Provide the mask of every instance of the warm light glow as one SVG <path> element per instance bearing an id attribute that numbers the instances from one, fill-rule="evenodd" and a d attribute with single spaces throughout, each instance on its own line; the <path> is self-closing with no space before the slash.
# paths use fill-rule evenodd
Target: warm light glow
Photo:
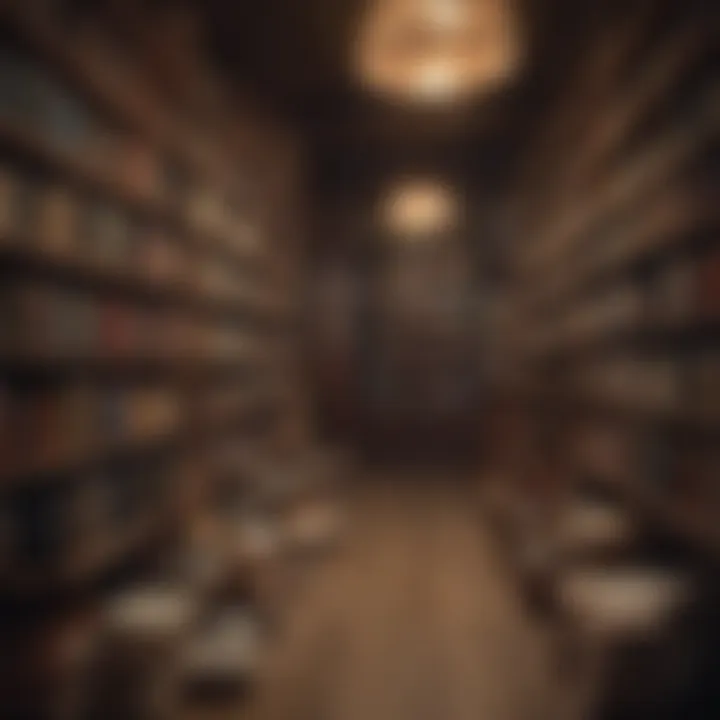
<path id="1" fill-rule="evenodd" d="M 404 183 L 391 190 L 383 201 L 381 208 L 383 222 L 390 231 L 404 238 L 415 238 L 449 230 L 456 224 L 458 216 L 458 206 L 456 197 L 450 188 L 438 182 L 417 180 Z"/>
<path id="2" fill-rule="evenodd" d="M 446 62 L 429 62 L 418 71 L 417 84 L 416 89 L 419 95 L 431 100 L 440 100 L 451 96 L 457 91 L 458 77 L 457 73 L 451 64 Z"/>
<path id="3" fill-rule="evenodd" d="M 490 90 L 506 82 L 518 72 L 521 59 L 521 50 L 508 0 L 378 0 L 371 6 L 358 38 L 356 64 L 360 79 L 369 90 L 387 97 L 424 102 L 448 103 Z"/>
<path id="4" fill-rule="evenodd" d="M 443 31 L 450 32 L 460 30 L 468 20 L 469 16 L 469 11 L 467 4 L 464 0 L 425 0 L 423 7 L 423 14 L 426 21 L 437 29 Z"/>

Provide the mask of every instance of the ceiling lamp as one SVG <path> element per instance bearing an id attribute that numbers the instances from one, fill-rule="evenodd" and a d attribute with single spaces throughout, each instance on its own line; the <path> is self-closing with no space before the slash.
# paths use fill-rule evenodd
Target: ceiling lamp
<path id="1" fill-rule="evenodd" d="M 449 187 L 439 182 L 424 180 L 405 181 L 391 189 L 381 203 L 382 222 L 389 231 L 399 237 L 409 239 L 432 236 L 450 230 L 457 224 L 459 212 L 457 198 Z"/>
<path id="2" fill-rule="evenodd" d="M 377 0 L 370 9 L 359 34 L 356 49 L 356 65 L 359 77 L 366 88 L 385 97 L 411 101 L 445 103 L 490 90 L 510 80 L 519 71 L 521 51 L 513 17 L 507 0 Z"/>
<path id="3" fill-rule="evenodd" d="M 420 8 L 420 13 L 426 22 L 431 25 L 439 31 L 452 32 L 460 30 L 469 19 L 471 15 L 467 0 L 424 0 Z"/>
<path id="4" fill-rule="evenodd" d="M 433 101 L 442 101 L 453 97 L 457 93 L 458 76 L 452 63 L 437 61 L 432 61 L 419 68 L 416 76 L 414 92 L 417 96 Z"/>

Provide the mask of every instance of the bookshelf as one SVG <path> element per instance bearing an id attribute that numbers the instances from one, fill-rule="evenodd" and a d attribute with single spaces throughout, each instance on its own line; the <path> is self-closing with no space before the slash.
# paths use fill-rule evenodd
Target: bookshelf
<path id="1" fill-rule="evenodd" d="M 276 188 L 265 178 L 282 177 L 291 161 L 277 148 L 287 144 L 281 127 L 256 127 L 226 104 L 225 134 L 202 134 L 196 118 L 188 118 L 159 94 L 128 53 L 119 53 L 105 26 L 76 35 L 60 14 L 62 4 L 8 3 L 0 11 L 0 30 L 6 40 L 0 59 L 0 429 L 3 448 L 0 475 L 0 596 L 48 597 L 54 589 L 90 584 L 139 550 L 193 522 L 213 493 L 215 453 L 231 441 L 271 440 L 293 400 L 283 388 L 281 353 L 292 330 L 293 287 L 281 277 L 293 244 L 293 228 L 279 227 L 272 219 L 293 201 L 291 187 Z M 239 154 L 231 133 L 235 126 L 255 135 L 252 160 Z"/>
<path id="2" fill-rule="evenodd" d="M 720 523 L 720 504 L 709 482 L 693 484 L 689 476 L 716 477 L 720 461 L 716 448 L 720 426 L 720 395 L 716 369 L 720 367 L 719 222 L 715 192 L 717 186 L 718 92 L 712 77 L 712 43 L 708 32 L 688 10 L 686 20 L 660 30 L 646 26 L 643 14 L 609 17 L 579 54 L 556 95 L 547 100 L 540 134 L 517 177 L 510 279 L 492 328 L 503 339 L 496 349 L 496 419 L 502 428 L 495 453 L 496 472 L 522 493 L 533 485 L 539 467 L 550 485 L 541 495 L 560 506 L 591 478 L 602 480 L 633 509 L 640 523 L 701 554 L 720 559 L 717 528 Z M 626 435 L 628 453 L 614 457 L 615 445 L 577 464 L 571 461 L 584 425 L 601 435 L 607 425 Z M 525 454 L 529 457 L 520 467 L 515 458 Z"/>

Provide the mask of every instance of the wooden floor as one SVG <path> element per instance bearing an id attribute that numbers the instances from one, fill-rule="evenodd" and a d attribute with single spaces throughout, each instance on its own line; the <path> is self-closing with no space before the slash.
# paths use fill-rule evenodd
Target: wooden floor
<path id="1" fill-rule="evenodd" d="M 547 651 L 542 632 L 529 620 L 505 572 L 468 491 L 439 477 L 436 482 L 410 483 L 405 480 L 369 482 L 353 501 L 350 525 L 341 548 L 310 570 L 291 600 L 286 623 L 267 660 L 267 667 L 250 706 L 229 715 L 256 720 L 529 720 L 553 717 Z"/>

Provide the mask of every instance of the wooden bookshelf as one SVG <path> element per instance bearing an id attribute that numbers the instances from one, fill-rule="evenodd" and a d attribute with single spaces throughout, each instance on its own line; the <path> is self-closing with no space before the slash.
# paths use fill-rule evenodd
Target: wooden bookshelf
<path id="1" fill-rule="evenodd" d="M 38 3 L 5 3 L 0 9 L 0 20 L 19 41 L 19 49 L 70 99 L 87 115 L 83 137 L 61 142 L 66 136 L 45 117 L 22 122 L 24 107 L 0 118 L 0 151 L 14 190 L 30 191 L 37 212 L 45 192 L 56 187 L 68 191 L 74 223 L 61 250 L 52 250 L 35 225 L 5 228 L 0 237 L 0 278 L 19 285 L 40 285 L 52 309 L 66 312 L 59 299 L 44 292 L 48 287 L 80 297 L 83 313 L 69 319 L 81 324 L 81 343 L 71 348 L 53 338 L 45 346 L 10 342 L 0 354 L 0 379 L 7 386 L 19 381 L 41 392 L 82 384 L 99 393 L 109 387 L 129 392 L 142 384 L 171 386 L 181 407 L 176 425 L 142 437 L 118 434 L 114 441 L 92 443 L 77 452 L 31 457 L 29 463 L 2 468 L 0 499 L 28 491 L 43 493 L 95 481 L 95 472 L 128 464 L 145 456 L 162 463 L 176 457 L 195 468 L 196 500 L 179 513 L 175 496 L 186 494 L 181 481 L 158 502 L 120 528 L 113 527 L 85 549 L 50 567 L 20 569 L 0 578 L 0 597 L 42 598 L 57 590 L 86 586 L 135 555 L 158 548 L 170 525 L 183 534 L 198 513 L 206 510 L 205 500 L 215 482 L 213 455 L 221 443 L 254 442 L 253 417 L 266 412 L 288 413 L 292 397 L 279 391 L 296 287 L 285 283 L 280 270 L 290 255 L 289 233 L 269 211 L 283 217 L 289 186 L 273 187 L 267 178 L 284 176 L 283 167 L 257 172 L 290 160 L 276 146 L 273 132 L 259 133 L 266 143 L 253 148 L 252 170 L 226 137 L 203 137 L 201 124 L 168 106 L 125 57 L 120 62 L 85 37 L 72 38 Z M 145 341 L 146 323 L 159 310 L 192 319 L 191 347 L 181 350 Z M 151 182 L 133 184 L 125 167 L 118 169 L 112 161 L 136 137 L 153 169 Z M 110 210 L 122 227 L 121 239 L 109 238 L 110 253 L 93 255 L 98 230 L 94 214 L 91 232 L 84 224 L 97 205 Z M 105 302 L 121 304 L 122 324 L 129 321 L 140 340 L 122 341 L 122 352 L 109 349 L 106 335 Z M 203 402 L 211 381 L 239 394 L 222 412 L 209 413 Z M 155 240 L 177 253 L 157 271 L 136 248 Z M 48 412 L 50 425 L 66 415 L 46 410 L 43 400 L 27 412 Z M 237 390 L 238 379 L 249 379 L 246 394 Z M 273 420 L 263 438 L 281 432 Z M 227 128 L 234 128 L 237 119 L 227 117 Z M 216 201 L 208 214 L 207 195 Z"/>
<path id="2" fill-rule="evenodd" d="M 623 83 L 622 50 L 599 47 L 587 47 L 585 70 L 578 69 L 577 78 L 603 70 L 603 93 L 586 88 L 588 107 L 549 104 L 545 132 L 517 189 L 517 234 L 503 310 L 493 328 L 522 383 L 503 380 L 496 394 L 500 407 L 511 408 L 525 421 L 526 436 L 508 437 L 508 454 L 529 455 L 521 475 L 543 466 L 571 495 L 574 482 L 582 481 L 562 460 L 570 450 L 573 425 L 585 418 L 601 418 L 675 449 L 691 438 L 702 447 L 715 446 L 720 430 L 720 402 L 704 371 L 720 340 L 717 306 L 704 266 L 716 248 L 720 217 L 713 194 L 714 180 L 704 156 L 717 137 L 718 116 L 717 87 L 694 76 L 711 50 L 706 31 L 669 35 L 667 47 L 686 47 L 686 54 L 636 56 L 632 83 Z M 720 509 L 688 508 L 673 491 L 665 495 L 642 486 L 632 467 L 617 482 L 622 494 L 649 523 L 718 556 Z M 635 387 L 626 380 L 641 368 L 662 373 Z M 561 128 L 577 133 L 578 144 L 570 153 Z M 670 110 L 668 94 L 683 94 L 683 107 Z M 558 157 L 550 162 L 547 141 L 556 138 Z M 551 453 L 544 439 L 549 435 L 557 440 Z M 678 266 L 681 278 L 663 273 Z M 648 122 L 647 133 L 632 133 Z M 697 396 L 708 386 L 708 398 Z"/>

